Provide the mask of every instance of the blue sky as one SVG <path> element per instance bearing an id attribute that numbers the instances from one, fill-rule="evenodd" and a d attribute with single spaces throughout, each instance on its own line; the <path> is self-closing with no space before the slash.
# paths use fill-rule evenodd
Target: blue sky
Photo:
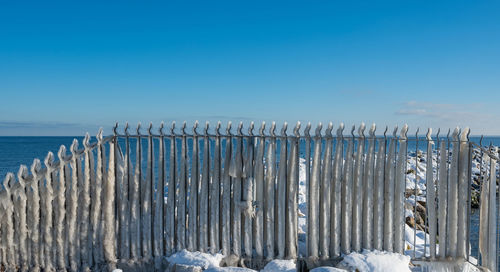
<path id="1" fill-rule="evenodd" d="M 153 2 L 149 1 L 51 2 L 0 1 L 0 135 L 82 135 L 86 130 L 94 134 L 101 125 L 109 132 L 115 121 L 123 122 L 200 121 L 282 121 L 343 122 L 347 124 L 376 123 L 380 126 L 408 123 L 412 131 L 417 127 L 441 127 L 470 126 L 473 134 L 500 134 L 500 1 L 173 1 Z"/>

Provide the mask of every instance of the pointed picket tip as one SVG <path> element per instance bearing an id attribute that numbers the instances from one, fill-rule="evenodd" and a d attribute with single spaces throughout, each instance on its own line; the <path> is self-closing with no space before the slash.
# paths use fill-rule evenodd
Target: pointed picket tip
<path id="1" fill-rule="evenodd" d="M 85 136 L 82 142 L 84 147 L 87 149 L 90 145 L 89 142 L 90 144 L 90 136 L 88 132 L 85 135 Z"/>
<path id="2" fill-rule="evenodd" d="M 49 151 L 47 155 L 44 160 L 44 165 L 45 163 L 46 168 L 52 168 L 54 161 L 54 155 L 53 153 Z M 61 159 L 61 164 L 65 163 L 62 160 Z"/>
<path id="3" fill-rule="evenodd" d="M 57 154 L 58 154 L 59 161 L 63 162 L 65 158 L 66 154 L 66 147 L 63 145 L 61 145 Z"/>
<path id="4" fill-rule="evenodd" d="M 15 177 L 13 173 L 12 172 L 8 172 L 5 177 L 2 183 L 4 187 L 5 190 L 9 193 L 10 193 L 10 190 L 9 190 L 15 181 Z"/>
<path id="5" fill-rule="evenodd" d="M 461 136 L 461 141 L 466 141 L 468 140 L 468 136 L 470 131 L 469 127 L 467 127 L 462 131 Z"/>
<path id="6" fill-rule="evenodd" d="M 322 125 L 323 127 L 322 122 L 319 122 L 317 126 L 315 131 L 315 135 L 318 137 L 322 136 L 321 135 Z"/>
<path id="7" fill-rule="evenodd" d="M 454 129 L 454 130 L 452 134 L 452 139 L 456 141 L 457 139 L 458 141 L 459 130 L 460 130 L 458 126 Z"/>
<path id="8" fill-rule="evenodd" d="M 360 125 L 360 127 L 358 129 L 358 135 L 361 137 L 365 137 L 364 132 L 364 131 L 366 127 L 364 122 L 363 121 Z"/>
<path id="9" fill-rule="evenodd" d="M 193 126 L 193 134 L 194 136 L 198 136 L 198 131 L 197 131 L 199 124 L 198 120 L 196 120 Z"/>
<path id="10" fill-rule="evenodd" d="M 151 135 L 152 135 L 152 132 L 153 124 L 151 121 L 149 124 L 148 130 L 148 134 Z"/>
<path id="11" fill-rule="evenodd" d="M 33 161 L 33 162 L 30 168 L 31 172 L 34 176 L 37 176 L 41 169 L 41 163 L 39 159 L 37 158 L 36 157 Z"/>
<path id="12" fill-rule="evenodd" d="M 259 130 L 259 134 L 262 136 L 264 136 L 266 123 L 267 122 L 263 121 Z"/>
<path id="13" fill-rule="evenodd" d="M 175 134 L 175 131 L 176 123 L 174 120 L 171 124 L 171 126 L 170 131 L 172 136 L 176 135 Z"/>
<path id="14" fill-rule="evenodd" d="M 334 123 L 330 122 L 329 123 L 326 130 L 325 131 L 326 135 L 329 137 L 331 137 L 332 136 L 333 124 Z"/>
<path id="15" fill-rule="evenodd" d="M 300 137 L 300 129 L 301 125 L 300 121 L 297 121 L 296 125 L 293 132 L 296 137 Z"/>
<path id="16" fill-rule="evenodd" d="M 237 131 L 237 132 L 239 136 L 242 136 L 243 134 L 242 130 L 243 128 L 243 123 L 241 120 L 238 126 Z"/>
<path id="17" fill-rule="evenodd" d="M 387 138 L 388 127 L 387 124 L 383 133 L 385 139 L 386 138 Z"/>
<path id="18" fill-rule="evenodd" d="M 269 131 L 271 136 L 273 137 L 277 136 L 275 134 L 276 125 L 276 122 L 273 121 L 271 124 L 270 130 Z"/>
<path id="19" fill-rule="evenodd" d="M 28 169 L 26 165 L 22 164 L 21 164 L 18 171 L 17 176 L 19 182 L 24 188 L 25 183 L 24 181 L 28 175 Z"/>
<path id="20" fill-rule="evenodd" d="M 252 120 L 248 129 L 248 134 L 251 136 L 255 135 L 254 134 L 253 132 L 255 124 Z"/>
<path id="21" fill-rule="evenodd" d="M 432 133 L 432 128 L 428 128 L 426 135 L 426 139 L 429 141 L 433 140 L 432 139 L 431 135 Z"/>
<path id="22" fill-rule="evenodd" d="M 73 139 L 73 141 L 70 147 L 71 154 L 72 152 L 73 154 L 77 152 L 78 150 L 79 144 L 77 139 Z"/>
<path id="23" fill-rule="evenodd" d="M 286 132 L 288 127 L 288 123 L 286 122 L 284 122 L 284 123 L 281 130 L 281 136 L 287 136 Z"/>
<path id="24" fill-rule="evenodd" d="M 407 124 L 404 124 L 400 132 L 400 137 L 404 139 L 407 139 L 407 133 L 409 128 Z"/>
<path id="25" fill-rule="evenodd" d="M 98 142 L 102 142 L 103 138 L 103 129 L 104 128 L 100 127 L 96 136 L 96 137 L 98 141 Z"/>
<path id="26" fill-rule="evenodd" d="M 163 130 L 165 125 L 163 121 L 160 123 L 160 126 L 158 130 L 159 133 L 162 137 L 164 134 Z"/>
<path id="27" fill-rule="evenodd" d="M 181 130 L 183 135 L 184 135 L 188 134 L 186 133 L 187 123 L 185 120 L 182 125 Z"/>
<path id="28" fill-rule="evenodd" d="M 369 134 L 371 137 L 375 137 L 376 125 L 375 123 L 372 123 L 371 128 L 370 126 Z"/>
<path id="29" fill-rule="evenodd" d="M 343 122 L 342 121 L 339 125 L 338 129 L 337 130 L 337 136 L 339 137 L 343 137 L 343 133 L 345 126 Z"/>
<path id="30" fill-rule="evenodd" d="M 356 129 L 355 125 L 353 125 L 351 129 L 351 134 L 354 139 L 355 135 L 354 133 Z"/>
<path id="31" fill-rule="evenodd" d="M 228 136 L 231 135 L 232 122 L 230 121 L 228 121 L 226 129 L 226 132 Z"/>
<path id="32" fill-rule="evenodd" d="M 304 130 L 304 134 L 308 137 L 310 137 L 311 124 L 312 123 L 308 122 Z"/>
<path id="33" fill-rule="evenodd" d="M 113 127 L 113 131 L 114 135 L 117 135 L 118 134 L 117 129 L 119 125 L 118 122 L 115 122 L 115 126 Z"/>
<path id="34" fill-rule="evenodd" d="M 208 121 L 206 121 L 205 126 L 205 127 L 204 131 L 205 135 L 208 135 L 209 131 L 209 125 L 210 125 Z"/>
<path id="35" fill-rule="evenodd" d="M 398 126 L 396 125 L 394 129 L 392 135 L 393 133 L 393 137 L 397 137 Z"/>
<path id="36" fill-rule="evenodd" d="M 220 136 L 221 135 L 220 131 L 221 127 L 222 126 L 221 121 L 218 121 L 216 125 L 215 132 L 217 136 Z"/>

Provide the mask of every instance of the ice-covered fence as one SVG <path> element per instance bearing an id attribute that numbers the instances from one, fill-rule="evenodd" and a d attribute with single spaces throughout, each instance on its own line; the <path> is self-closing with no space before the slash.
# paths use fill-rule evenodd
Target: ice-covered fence
<path id="1" fill-rule="evenodd" d="M 343 253 L 365 249 L 376 249 L 410 254 L 415 259 L 469 259 L 471 150 L 467 129 L 461 133 L 458 129 L 446 137 L 432 136 L 430 129 L 425 137 L 407 137 L 408 127 L 395 128 L 391 136 L 375 136 L 375 125 L 366 134 L 364 125 L 346 135 L 342 124 L 333 134 L 333 125 L 329 124 L 324 131 L 320 123 L 312 136 L 310 123 L 301 131 L 299 122 L 290 134 L 285 123 L 277 135 L 274 122 L 266 134 L 264 122 L 256 133 L 252 122 L 245 134 L 241 122 L 234 133 L 230 122 L 223 133 L 219 122 L 211 132 L 208 123 L 200 133 L 197 122 L 189 133 L 185 122 L 178 132 L 174 122 L 167 134 L 162 126 L 154 134 L 151 124 L 146 134 L 140 134 L 140 124 L 134 134 L 129 134 L 128 124 L 120 135 L 115 127 L 113 135 L 103 138 L 100 131 L 96 143 L 90 143 L 87 135 L 80 150 L 75 139 L 69 156 L 63 146 L 58 153 L 59 161 L 55 162 L 51 153 L 46 157 L 44 169 L 36 159 L 29 175 L 26 167 L 21 166 L 17 178 L 11 174 L 6 175 L 0 195 L 0 254 L 2 265 L 9 270 L 66 269 L 73 271 L 115 266 L 117 262 L 130 261 L 160 265 L 163 257 L 183 249 L 222 253 L 232 259 L 270 260 L 276 258 L 302 259 L 313 262 L 336 259 Z M 482 263 L 489 266 L 497 252 L 488 241 L 492 238 L 495 194 L 483 185 L 490 204 L 482 202 L 480 227 Z M 417 247 L 417 231 L 410 238 L 405 223 L 413 218 L 416 229 L 418 204 L 424 201 L 426 205 L 425 214 L 420 223 L 425 231 L 423 249 Z M 303 184 L 300 176 L 301 168 L 306 172 Z M 419 164 L 426 164 L 425 169 L 437 169 L 424 172 Z M 308 206 L 305 210 L 299 211 L 299 204 Z M 414 152 L 414 165 L 410 161 Z"/>

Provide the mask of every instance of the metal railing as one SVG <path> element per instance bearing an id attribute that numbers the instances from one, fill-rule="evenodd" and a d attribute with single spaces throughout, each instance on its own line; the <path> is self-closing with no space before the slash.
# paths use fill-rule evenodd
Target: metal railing
<path id="1" fill-rule="evenodd" d="M 127 123 L 122 135 L 114 127 L 112 136 L 104 137 L 99 131 L 96 143 L 90 143 L 88 133 L 83 143 L 84 149 L 78 149 L 78 142 L 74 140 L 69 157 L 63 145 L 58 153 L 59 162 L 54 162 L 52 152 L 45 159 L 45 170 L 36 159 L 29 175 L 26 166 L 21 166 L 17 178 L 12 174 L 6 175 L 0 195 L 0 254 L 2 266 L 7 270 L 58 269 L 76 271 L 105 266 L 112 268 L 121 262 L 133 261 L 150 262 L 159 268 L 164 257 L 183 249 L 232 255 L 242 259 L 269 260 L 276 258 L 301 259 L 313 262 L 337 259 L 343 254 L 364 249 L 383 250 L 409 254 L 413 260 L 470 260 L 470 219 L 472 143 L 468 139 L 468 130 L 456 130 L 445 138 L 432 137 L 430 129 L 425 137 L 407 137 L 408 126 L 404 126 L 398 136 L 396 127 L 391 135 L 375 136 L 375 124 L 365 136 L 365 125 L 359 126 L 357 136 L 353 125 L 350 135 L 343 135 L 343 123 L 332 135 L 333 125 L 329 123 L 324 132 L 320 123 L 312 136 L 310 123 L 301 133 L 299 122 L 289 135 L 286 122 L 278 136 L 274 122 L 266 134 L 264 122 L 255 135 L 253 122 L 243 133 L 243 123 L 232 133 L 230 122 L 222 134 L 220 121 L 211 133 L 208 122 L 201 134 L 196 123 L 190 133 L 186 132 L 186 122 L 177 133 L 173 122 L 169 133 L 164 133 L 164 124 L 155 135 L 150 124 L 147 134 L 140 134 L 140 123 L 132 136 Z M 496 215 L 494 186 L 482 186 L 482 198 L 480 235 L 481 264 L 495 270 L 497 251 L 490 241 L 495 234 Z M 413 218 L 416 229 L 422 197 L 425 202 L 425 215 L 420 220 L 424 243 L 417 243 L 417 230 L 413 234 L 413 244 L 408 236 L 406 220 Z M 496 164 L 497 157 L 490 156 L 490 163 Z M 413 215 L 407 215 L 408 210 L 413 210 Z M 306 224 L 299 222 L 305 216 Z"/>

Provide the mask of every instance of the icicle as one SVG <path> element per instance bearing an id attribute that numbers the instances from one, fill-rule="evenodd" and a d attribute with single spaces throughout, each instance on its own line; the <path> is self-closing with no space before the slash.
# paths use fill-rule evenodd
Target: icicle
<path id="1" fill-rule="evenodd" d="M 80 263 L 79 244 L 78 246 L 79 239 L 77 222 L 78 218 L 77 214 L 78 210 L 78 188 L 79 180 L 81 180 L 81 163 L 79 155 L 77 152 L 78 143 L 75 138 L 71 146 L 72 157 L 71 162 L 72 173 L 70 183 L 68 187 L 69 191 L 69 198 L 67 200 L 69 211 L 67 224 L 68 226 L 69 252 L 69 259 L 70 267 L 72 271 L 78 271 L 80 267 Z"/>
<path id="2" fill-rule="evenodd" d="M 232 147 L 231 128 L 231 122 L 229 122 L 227 126 L 226 132 L 227 138 L 226 136 L 225 156 L 223 174 L 222 194 L 221 223 L 222 231 L 221 236 L 221 240 L 222 254 L 226 256 L 230 255 L 230 239 L 231 223 L 230 214 L 231 208 L 230 204 L 231 196 L 231 179 L 229 171 L 231 162 Z"/>
<path id="3" fill-rule="evenodd" d="M 202 252 L 206 252 L 208 248 L 208 237 L 209 233 L 208 228 L 209 203 L 209 194 L 210 172 L 210 140 L 208 134 L 209 123 L 207 122 L 205 127 L 203 139 L 203 161 L 201 182 L 200 186 L 199 209 L 199 250 Z"/>
<path id="4" fill-rule="evenodd" d="M 322 140 L 321 133 L 322 125 L 323 124 L 319 123 L 316 129 L 316 133 L 314 137 L 314 151 L 310 182 L 308 188 L 308 232 L 307 234 L 309 239 L 308 242 L 308 256 L 314 259 L 318 257 L 318 243 L 319 235 L 318 237 L 319 227 L 319 218 L 318 214 L 319 210 L 319 190 L 321 175 L 321 150 Z"/>
<path id="5" fill-rule="evenodd" d="M 21 271 L 28 271 L 28 261 L 27 257 L 28 253 L 27 242 L 27 234 L 26 211 L 27 202 L 26 191 L 26 181 L 28 173 L 28 169 L 25 165 L 21 165 L 18 172 L 18 181 L 16 190 L 13 192 L 15 193 L 14 198 L 15 208 L 14 210 L 15 214 L 16 228 L 15 232 L 18 239 L 16 240 L 18 249 L 18 253 L 19 261 L 18 266 Z"/>
<path id="6" fill-rule="evenodd" d="M 276 225 L 275 232 L 277 242 L 276 245 L 278 252 L 277 258 L 283 259 L 285 255 L 285 238 L 286 200 L 286 192 L 287 170 L 287 140 L 286 136 L 287 123 L 285 122 L 281 131 L 280 148 L 280 157 L 278 169 L 278 174 L 276 191 L 275 196 L 276 199 L 275 206 Z"/>
<path id="7" fill-rule="evenodd" d="M 373 217 L 374 221 L 373 225 L 374 229 L 373 234 L 373 248 L 377 250 L 383 250 L 384 221 L 384 180 L 385 173 L 386 143 L 386 139 L 384 134 L 384 139 L 378 139 L 378 147 L 375 170 L 376 168 L 376 175 L 374 187 L 375 187 L 374 194 L 374 215 Z M 386 129 L 387 132 L 387 126 Z"/>
<path id="8" fill-rule="evenodd" d="M 331 222 L 330 245 L 330 257 L 336 257 L 340 255 L 340 246 L 341 242 L 340 238 L 341 222 L 341 191 L 343 159 L 343 141 L 344 141 L 342 133 L 344 129 L 344 125 L 342 122 L 337 130 L 337 133 L 335 149 L 335 156 L 333 164 L 333 183 L 331 187 L 331 203 L 330 218 Z"/>
<path id="9" fill-rule="evenodd" d="M 222 123 L 218 122 L 215 130 L 216 134 L 215 139 L 214 148 L 213 165 L 214 163 L 210 184 L 210 201 L 209 205 L 210 219 L 209 230 L 210 248 L 210 252 L 213 254 L 219 251 L 220 247 L 219 233 L 220 231 L 220 218 L 219 214 L 220 210 L 220 197 L 221 175 L 221 144 L 220 129 Z M 208 146 L 208 151 L 210 151 L 210 147 Z M 210 159 L 210 155 L 208 158 Z M 208 122 L 207 127 L 208 129 Z"/>
<path id="10" fill-rule="evenodd" d="M 444 140 L 440 142 L 439 153 L 438 185 L 438 205 L 439 241 L 439 257 L 443 260 L 446 256 L 446 247 L 448 238 L 447 233 L 447 202 L 448 164 L 448 152 L 446 148 L 446 143 Z"/>
<path id="11" fill-rule="evenodd" d="M 341 249 L 342 253 L 347 254 L 351 252 L 351 237 L 352 201 L 352 188 L 353 178 L 352 174 L 353 170 L 353 161 L 354 137 L 353 133 L 355 129 L 353 125 L 351 132 L 353 136 L 347 139 L 348 144 L 345 159 L 343 177 L 341 195 L 342 204 L 341 205 Z"/>
<path id="12" fill-rule="evenodd" d="M 333 128 L 333 124 L 330 122 L 326 130 L 325 144 L 325 148 L 322 167 L 321 172 L 320 197 L 319 195 L 320 202 L 319 227 L 319 238 L 320 250 L 319 254 L 322 259 L 326 259 L 330 256 L 329 252 L 330 232 L 330 222 L 329 218 L 330 212 L 330 201 L 332 172 L 332 168 L 333 138 L 331 132 Z"/>
<path id="13" fill-rule="evenodd" d="M 70 177 L 70 169 L 66 162 L 66 150 L 65 146 L 61 145 L 58 153 L 59 163 L 59 180 L 57 188 L 57 196 L 56 229 L 55 233 L 56 239 L 56 246 L 57 258 L 56 256 L 57 267 L 59 270 L 66 269 L 68 264 L 66 247 L 65 244 L 67 240 L 66 229 L 66 192 L 66 184 L 69 183 Z M 40 217 L 39 216 L 38 208 L 34 208 L 36 216 Z M 38 195 L 38 184 L 37 187 L 37 191 L 35 195 Z M 39 196 L 37 201 L 34 202 L 39 204 Z"/>
<path id="14" fill-rule="evenodd" d="M 436 256 L 436 243 L 437 225 L 436 208 L 436 204 L 435 199 L 436 199 L 434 178 L 432 162 L 433 162 L 433 151 L 432 146 L 433 144 L 431 136 L 432 130 L 433 129 L 429 128 L 426 136 L 427 144 L 427 150 L 426 173 L 426 194 L 428 218 L 429 231 L 430 243 L 430 256 L 433 260 Z"/>
<path id="15" fill-rule="evenodd" d="M 189 180 L 189 190 L 188 225 L 187 234 L 188 242 L 187 249 L 190 251 L 198 251 L 197 243 L 198 230 L 197 228 L 198 224 L 197 220 L 198 214 L 198 193 L 199 175 L 199 142 L 197 130 L 198 122 L 195 122 L 193 129 L 193 144 L 192 149 L 191 172 L 191 178 L 187 180 Z"/>
<path id="16" fill-rule="evenodd" d="M 466 258 L 468 248 L 467 241 L 468 241 L 467 236 L 468 232 L 467 228 L 468 224 L 468 208 L 470 207 L 469 192 L 469 181 L 470 177 L 469 170 L 469 160 L 473 159 L 469 157 L 469 143 L 467 137 L 469 132 L 469 128 L 465 128 L 461 134 L 459 152 L 459 165 L 458 188 L 458 204 L 458 212 L 457 249 L 457 256 L 460 257 Z"/>
<path id="17" fill-rule="evenodd" d="M 260 258 L 264 256 L 263 248 L 264 230 L 264 218 L 263 218 L 265 206 L 264 205 L 264 161 L 265 139 L 264 131 L 265 127 L 265 122 L 263 122 L 259 131 L 260 137 L 257 138 L 257 150 L 255 160 L 255 192 L 256 212 L 256 216 L 254 222 L 254 245 L 256 256 Z"/>
<path id="18" fill-rule="evenodd" d="M 253 204 L 253 197 L 254 191 L 253 187 L 254 179 L 253 165 L 254 159 L 254 141 L 253 132 L 254 124 L 255 123 L 251 122 L 248 131 L 250 137 L 245 137 L 246 141 L 246 151 L 247 151 L 244 163 L 244 176 L 242 197 L 243 213 L 243 219 L 244 251 L 243 253 L 245 257 L 252 258 L 252 220 L 255 216 L 255 212 Z"/>
<path id="19" fill-rule="evenodd" d="M 397 138 L 396 133 L 398 128 L 396 126 L 393 132 L 393 136 L 390 140 L 386 164 L 385 177 L 385 187 L 384 194 L 385 198 L 384 209 L 385 209 L 384 214 L 384 250 L 391 252 L 393 251 L 394 231 L 393 227 L 394 225 L 394 206 L 395 174 L 396 144 Z"/>
<path id="20" fill-rule="evenodd" d="M 362 243 L 362 208 L 363 190 L 362 186 L 363 180 L 363 160 L 365 140 L 364 132 L 366 124 L 362 123 L 358 129 L 358 133 L 359 137 L 357 145 L 357 149 L 356 153 L 354 170 L 353 183 L 353 196 L 351 200 L 353 209 L 352 220 L 352 251 L 360 251 Z"/>
<path id="21" fill-rule="evenodd" d="M 154 225 L 154 238 L 155 248 L 154 246 L 155 265 L 156 269 L 159 269 L 159 265 L 161 265 L 161 260 L 164 253 L 163 243 L 164 241 L 164 233 L 165 229 L 163 223 L 164 212 L 165 194 L 164 196 L 165 188 L 165 159 L 164 136 L 163 131 L 164 123 L 162 122 L 159 129 L 160 136 L 159 141 L 158 177 L 157 189 L 155 192 Z"/>
<path id="22" fill-rule="evenodd" d="M 103 180 L 105 179 L 104 174 L 104 168 L 103 163 L 105 154 L 102 142 L 102 129 L 100 129 L 96 137 L 98 141 L 97 148 L 97 156 L 96 177 L 95 182 L 92 186 L 91 196 L 92 202 L 90 214 L 91 218 L 90 217 L 92 228 L 92 246 L 93 258 L 94 262 L 93 265 L 95 266 L 103 262 L 102 253 L 102 247 L 101 243 L 102 239 L 101 224 L 101 202 L 102 196 L 101 196 Z"/>
<path id="23" fill-rule="evenodd" d="M 17 255 L 15 251 L 14 236 L 14 204 L 12 200 L 12 190 L 11 186 L 14 185 L 15 179 L 14 175 L 8 172 L 3 182 L 3 186 L 4 188 L 1 200 L 4 214 L 5 218 L 2 222 L 2 242 L 6 244 L 3 245 L 3 249 L 6 253 L 7 271 L 15 271 L 16 269 L 17 263 L 16 259 Z"/>
<path id="24" fill-rule="evenodd" d="M 449 237 L 447 250 L 448 256 L 453 257 L 457 257 L 457 241 L 458 207 L 458 174 L 459 152 L 459 144 L 458 140 L 459 128 L 457 127 L 454 131 L 452 135 L 453 140 L 452 145 L 452 154 L 449 177 L 448 190 L 448 224 L 447 237 Z"/>
<path id="25" fill-rule="evenodd" d="M 43 228 L 43 241 L 45 258 L 44 262 L 46 271 L 52 271 L 55 269 L 53 261 L 54 260 L 53 243 L 53 239 L 52 235 L 53 231 L 52 227 L 53 223 L 53 201 L 54 197 L 53 184 L 55 178 L 54 169 L 55 171 L 54 162 L 54 157 L 52 153 L 53 152 L 49 152 L 44 162 L 46 166 L 45 189 L 44 202 L 45 206 L 43 208 L 44 215 L 42 224 Z"/>
<path id="26" fill-rule="evenodd" d="M 397 160 L 396 167 L 395 177 L 394 202 L 394 252 L 402 254 L 404 253 L 404 238 L 405 216 L 404 206 L 405 204 L 405 186 L 406 178 L 407 140 L 407 136 L 408 126 L 405 124 L 401 130 L 399 140 L 399 147 Z"/>
<path id="27" fill-rule="evenodd" d="M 151 123 L 148 131 L 148 135 L 147 139 L 148 143 L 147 159 L 146 178 L 146 183 L 140 185 L 140 189 L 141 199 L 140 203 L 141 209 L 142 251 L 142 256 L 147 260 L 151 259 L 152 255 L 152 246 L 151 227 L 152 229 L 151 220 L 151 212 L 152 203 L 151 199 L 152 193 L 152 186 L 154 178 L 153 171 L 153 144 L 151 131 L 152 125 Z"/>
<path id="28" fill-rule="evenodd" d="M 187 180 L 186 182 L 187 176 L 188 166 L 186 161 L 187 159 L 187 136 L 185 131 L 186 125 L 184 121 L 182 129 L 181 155 L 180 169 L 180 173 L 178 177 L 178 192 L 177 215 L 177 223 L 176 227 L 177 231 L 177 243 L 176 247 L 178 251 L 186 248 L 186 208 Z"/>
<path id="29" fill-rule="evenodd" d="M 115 202 L 116 165 L 116 151 L 117 139 L 113 138 L 109 143 L 109 153 L 108 172 L 104 181 L 103 214 L 104 220 L 103 246 L 104 256 L 108 266 L 110 269 L 114 269 L 116 265 L 115 234 L 115 216 L 114 212 Z"/>
<path id="30" fill-rule="evenodd" d="M 90 230 L 89 221 L 89 212 L 91 204 L 90 191 L 90 185 L 95 183 L 95 173 L 94 155 L 89 145 L 90 135 L 87 133 L 83 141 L 84 151 L 84 177 L 82 185 L 80 189 L 79 206 L 80 216 L 79 220 L 80 228 L 80 245 L 82 266 L 82 270 L 86 271 L 90 269 L 92 264 L 92 249 L 89 243 L 89 228 Z"/>
<path id="31" fill-rule="evenodd" d="M 286 229 L 286 255 L 287 259 L 296 259 L 298 254 L 298 246 L 297 242 L 298 228 L 298 201 L 297 197 L 299 182 L 299 146 L 300 136 L 299 132 L 300 126 L 300 122 L 298 122 L 293 131 L 295 137 L 291 137 L 290 145 L 291 149 L 288 163 L 287 196 L 287 206 Z"/>
<path id="32" fill-rule="evenodd" d="M 177 177 L 176 172 L 177 166 L 176 159 L 177 157 L 176 152 L 176 139 L 174 130 L 175 128 L 175 122 L 173 122 L 171 126 L 170 153 L 169 165 L 170 167 L 170 172 L 168 184 L 168 192 L 166 208 L 165 220 L 165 224 L 166 228 L 165 235 L 166 245 L 165 243 L 167 257 L 171 255 L 175 249 L 175 239 L 174 241 L 175 233 L 175 216 L 176 194 L 176 183 Z"/>
<path id="33" fill-rule="evenodd" d="M 141 124 L 139 122 L 136 131 L 138 137 L 136 144 L 136 159 L 134 176 L 133 183 L 131 188 L 129 188 L 131 196 L 129 196 L 131 199 L 130 225 L 131 241 L 131 249 L 132 257 L 137 260 L 142 257 L 141 246 L 141 221 L 140 214 L 141 210 L 140 203 L 140 185 L 142 182 L 142 148 L 140 132 L 140 128 Z"/>
<path id="34" fill-rule="evenodd" d="M 374 185 L 375 173 L 374 175 L 375 167 L 375 131 L 376 127 L 373 123 L 369 131 L 368 146 L 367 155 L 365 164 L 364 168 L 363 191 L 363 205 L 362 226 L 363 248 L 366 249 L 373 249 L 373 221 L 374 223 L 373 214 L 373 207 Z"/>
<path id="35" fill-rule="evenodd" d="M 276 124 L 273 122 L 270 129 L 270 134 L 268 147 L 266 157 L 266 174 L 265 178 L 264 201 L 265 208 L 264 219 L 264 237 L 266 253 L 266 259 L 269 260 L 273 259 L 275 254 L 275 250 L 274 246 L 275 240 L 275 232 L 274 228 L 275 222 L 274 223 L 275 215 L 274 205 L 275 199 L 275 188 L 276 176 L 275 172 L 276 162 L 276 141 L 275 132 Z"/>
<path id="36" fill-rule="evenodd" d="M 41 164 L 39 159 L 35 159 L 31 167 L 31 171 L 33 175 L 33 181 L 29 184 L 28 193 L 28 214 L 27 214 L 29 238 L 30 260 L 30 268 L 34 271 L 39 271 L 40 269 L 39 255 L 40 247 L 39 239 L 40 235 L 39 231 L 40 229 L 39 225 L 40 223 L 40 207 L 39 184 L 40 180 L 43 179 L 43 173 L 41 173 Z"/>

